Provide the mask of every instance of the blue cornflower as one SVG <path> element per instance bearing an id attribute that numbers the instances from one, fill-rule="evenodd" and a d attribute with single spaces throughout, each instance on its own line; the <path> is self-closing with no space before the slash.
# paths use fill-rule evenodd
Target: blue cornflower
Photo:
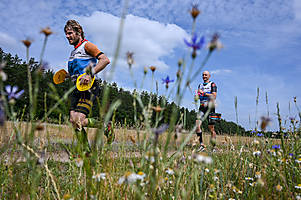
<path id="1" fill-rule="evenodd" d="M 9 101 L 10 100 L 12 99 L 16 99 L 20 98 L 20 97 L 24 92 L 24 90 L 22 90 L 18 92 L 17 93 L 18 88 L 17 86 L 13 86 L 13 87 L 9 85 L 8 84 L 5 88 L 6 92 L 8 96 Z"/>
<path id="2" fill-rule="evenodd" d="M 174 82 L 174 80 L 171 80 L 168 75 L 165 79 L 162 79 L 163 83 L 162 81 L 163 85 L 165 83 L 166 84 L 166 88 L 168 88 L 168 84 L 171 82 Z"/>
<path id="3" fill-rule="evenodd" d="M 191 39 L 191 42 L 188 42 L 184 37 L 184 41 L 187 46 L 192 48 L 193 50 L 192 57 L 195 58 L 196 56 L 196 51 L 200 49 L 201 49 L 205 42 L 205 39 L 203 35 L 199 40 L 198 37 L 196 34 L 197 33 L 194 33 Z"/>
<path id="4" fill-rule="evenodd" d="M 262 133 L 258 133 L 257 136 L 260 137 L 264 136 Z"/>
<path id="5" fill-rule="evenodd" d="M 48 62 L 44 61 L 43 61 L 40 68 L 42 69 L 40 70 L 45 70 L 50 69 L 50 66 Z"/>
<path id="6" fill-rule="evenodd" d="M 5 121 L 5 117 L 6 118 L 4 109 L 3 102 L 4 101 L 0 100 L 0 126 L 3 126 Z"/>
<path id="7" fill-rule="evenodd" d="M 293 153 L 289 153 L 289 156 L 293 157 L 295 155 Z"/>
<path id="8" fill-rule="evenodd" d="M 162 79 L 163 82 L 161 83 L 169 84 L 169 83 L 174 81 L 175 80 L 171 80 L 168 75 L 166 78 L 167 79 Z"/>
<path id="9" fill-rule="evenodd" d="M 162 124 L 160 127 L 151 129 L 154 134 L 158 136 L 159 135 L 166 131 L 168 129 L 169 125 L 167 124 Z"/>
<path id="10" fill-rule="evenodd" d="M 280 149 L 280 145 L 272 145 L 272 148 L 275 149 Z"/>
<path id="11" fill-rule="evenodd" d="M 203 35 L 198 41 L 198 38 L 196 34 L 197 33 L 194 33 L 191 40 L 191 43 L 189 42 L 185 39 L 184 40 L 185 44 L 189 47 L 193 48 L 193 50 L 197 50 L 202 48 L 203 44 L 205 43 L 205 39 Z"/>

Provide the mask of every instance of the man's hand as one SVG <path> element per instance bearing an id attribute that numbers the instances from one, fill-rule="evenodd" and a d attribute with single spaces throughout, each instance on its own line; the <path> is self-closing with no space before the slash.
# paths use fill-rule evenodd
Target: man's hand
<path id="1" fill-rule="evenodd" d="M 83 76 L 80 78 L 80 85 L 88 85 L 91 81 L 92 80 L 90 75 L 87 74 Z"/>
<path id="2" fill-rule="evenodd" d="M 68 72 L 65 76 L 65 80 L 71 77 L 69 73 Z"/>
<path id="3" fill-rule="evenodd" d="M 200 95 L 204 96 L 205 94 L 205 92 L 203 90 L 199 89 L 198 92 Z"/>

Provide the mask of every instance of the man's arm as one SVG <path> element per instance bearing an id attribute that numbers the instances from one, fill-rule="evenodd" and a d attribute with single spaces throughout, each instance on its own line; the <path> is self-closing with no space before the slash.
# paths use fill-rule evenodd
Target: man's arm
<path id="1" fill-rule="evenodd" d="M 205 94 L 203 95 L 213 99 L 217 99 L 216 98 L 217 93 L 215 92 L 210 93 L 212 94 L 207 93 L 203 93 Z"/>
<path id="2" fill-rule="evenodd" d="M 102 55 L 98 56 L 98 62 L 94 68 L 95 74 L 96 74 L 104 69 L 110 62 L 110 61 L 105 54 L 100 54 Z"/>
<path id="3" fill-rule="evenodd" d="M 93 69 L 93 75 L 96 74 L 104 69 L 110 62 L 110 61 L 104 53 L 100 51 L 96 45 L 90 42 L 89 42 L 85 45 L 85 49 L 87 53 L 94 57 L 98 59 L 98 62 Z"/>

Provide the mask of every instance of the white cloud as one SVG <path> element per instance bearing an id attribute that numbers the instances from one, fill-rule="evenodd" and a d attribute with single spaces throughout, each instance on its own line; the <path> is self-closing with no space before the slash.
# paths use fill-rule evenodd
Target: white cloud
<path id="1" fill-rule="evenodd" d="M 15 48 L 19 48 L 18 47 L 20 43 L 21 42 L 17 42 L 15 38 L 12 37 L 5 33 L 1 32 L 0 33 L 0 46 L 3 47 L 3 46 L 9 49 L 10 50 Z"/>
<path id="2" fill-rule="evenodd" d="M 301 21 L 301 1 L 299 0 L 294 0 L 294 10 L 295 18 L 297 21 Z"/>
<path id="3" fill-rule="evenodd" d="M 129 51 L 134 52 L 135 65 L 140 67 L 153 65 L 157 66 L 158 70 L 164 71 L 168 69 L 168 65 L 164 62 L 163 57 L 167 56 L 170 57 L 174 54 L 174 49 L 183 44 L 183 38 L 188 36 L 185 30 L 174 24 L 164 24 L 144 18 L 131 15 L 127 15 L 125 21 L 120 52 L 120 57 L 118 62 L 118 66 L 126 67 L 125 56 L 126 52 Z M 105 52 L 108 56 L 113 57 L 115 50 L 118 30 L 120 22 L 120 18 L 107 13 L 96 11 L 90 16 L 72 16 L 77 19 L 78 19 L 83 26 L 88 39 L 90 39 L 99 46 L 100 49 Z"/>
<path id="4" fill-rule="evenodd" d="M 213 75 L 214 74 L 216 74 L 230 73 L 233 71 L 229 69 L 219 69 L 217 70 L 213 70 L 209 72 Z"/>

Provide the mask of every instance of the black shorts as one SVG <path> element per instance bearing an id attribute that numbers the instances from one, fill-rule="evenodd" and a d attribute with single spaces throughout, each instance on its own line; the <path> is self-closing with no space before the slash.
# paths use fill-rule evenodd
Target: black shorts
<path id="1" fill-rule="evenodd" d="M 82 113 L 88 116 L 91 111 L 93 104 L 96 98 L 97 97 L 98 97 L 100 92 L 99 85 L 97 80 L 95 80 L 94 83 L 90 89 L 86 91 L 81 91 L 77 90 L 77 88 L 72 92 L 70 96 L 71 100 L 71 104 L 70 111 L 73 111 Z"/>
<path id="2" fill-rule="evenodd" d="M 211 114 L 215 113 L 215 108 L 211 108 L 211 109 L 207 117 L 208 123 L 208 125 L 213 125 L 215 124 L 215 120 L 213 120 L 209 118 Z M 199 110 L 201 113 L 202 114 L 201 117 L 204 116 L 207 111 L 208 111 L 209 107 L 207 106 L 201 106 L 200 105 Z"/>

